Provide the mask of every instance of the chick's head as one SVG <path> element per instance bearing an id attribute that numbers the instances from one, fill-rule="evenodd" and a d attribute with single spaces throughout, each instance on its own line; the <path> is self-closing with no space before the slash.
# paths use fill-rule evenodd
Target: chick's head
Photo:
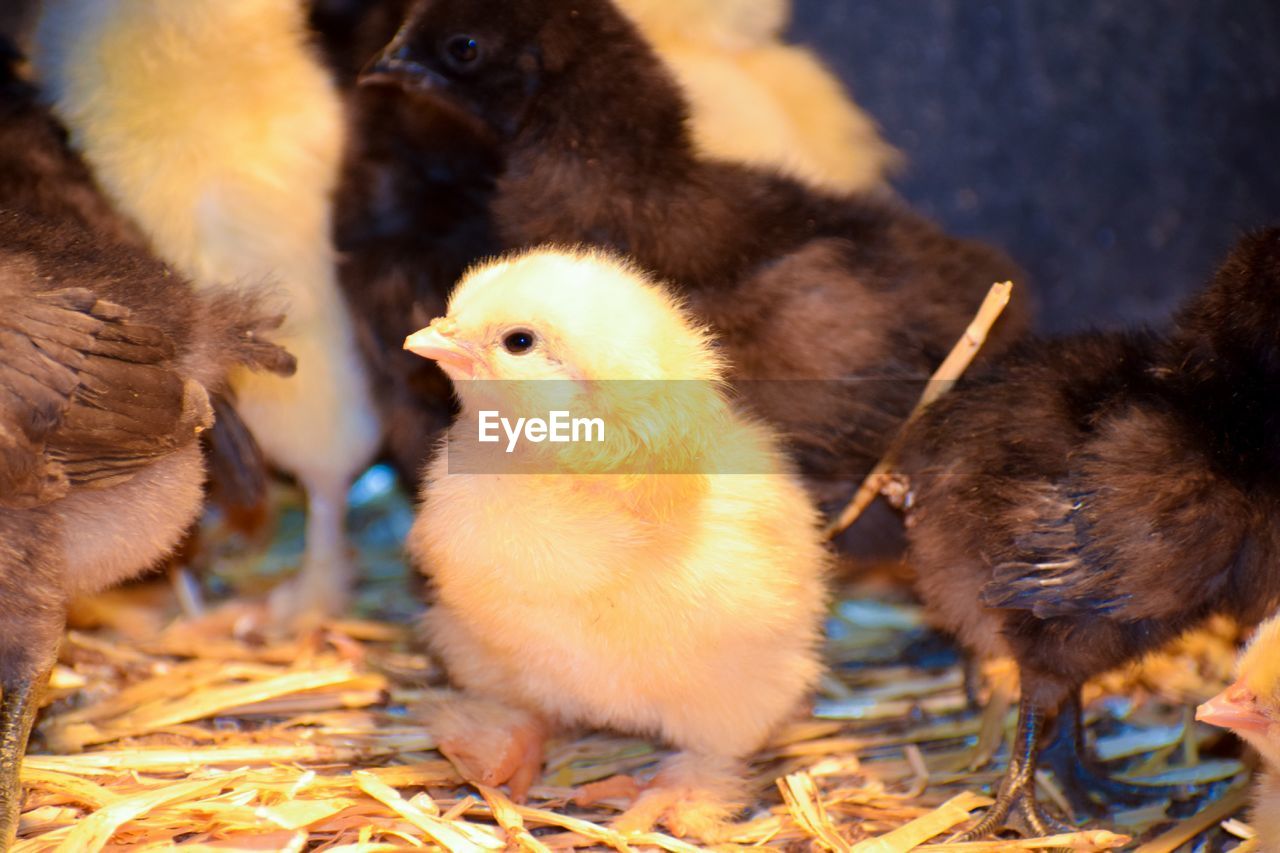
<path id="1" fill-rule="evenodd" d="M 405 346 L 438 361 L 454 379 L 560 380 L 720 380 L 723 369 L 708 330 L 688 318 L 680 302 L 627 261 L 600 252 L 541 249 L 475 267 L 464 276 L 450 298 L 448 314 L 410 338 Z"/>
<path id="2" fill-rule="evenodd" d="M 532 100 L 567 71 L 583 64 L 580 60 L 598 60 L 608 44 L 636 42 L 632 24 L 606 0 L 581 0 L 572 4 L 553 0 L 418 0 L 392 42 L 370 64 L 360 78 L 363 85 L 389 85 L 428 98 L 467 117 L 477 119 L 501 136 L 511 136 L 521 128 Z"/>
<path id="3" fill-rule="evenodd" d="M 1197 719 L 1230 729 L 1257 749 L 1272 768 L 1280 770 L 1280 615 L 1263 625 L 1240 659 L 1237 682 L 1198 708 Z"/>
<path id="4" fill-rule="evenodd" d="M 1254 232 L 1239 240 L 1217 272 L 1208 288 L 1188 301 L 1178 315 L 1177 336 L 1193 353 L 1207 359 L 1231 365 L 1248 373 L 1260 372 L 1268 378 L 1280 377 L 1280 226 Z"/>
<path id="5" fill-rule="evenodd" d="M 453 380 L 465 413 L 487 408 L 520 414 L 546 413 L 550 408 L 568 408 L 576 414 L 604 417 L 610 425 L 608 445 L 594 451 L 618 459 L 676 444 L 696 449 L 701 441 L 713 441 L 717 419 L 728 415 L 720 387 L 724 368 L 708 330 L 688 317 L 680 302 L 630 263 L 599 252 L 544 249 L 478 266 L 463 278 L 451 298 L 447 315 L 406 339 L 406 348 L 436 361 Z"/>

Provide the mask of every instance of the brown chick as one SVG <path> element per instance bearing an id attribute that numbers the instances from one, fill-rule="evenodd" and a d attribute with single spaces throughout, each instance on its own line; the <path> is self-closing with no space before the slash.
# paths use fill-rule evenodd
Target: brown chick
<path id="1" fill-rule="evenodd" d="M 211 393 L 224 389 L 231 369 L 266 369 L 287 375 L 293 359 L 263 337 L 281 318 L 263 312 L 256 297 L 238 292 L 203 295 L 111 228 L 94 227 L 114 220 L 83 167 L 65 147 L 64 134 L 35 101 L 35 93 L 18 80 L 11 63 L 0 60 L 0 783 L 0 849 L 6 849 L 15 832 L 21 800 L 18 772 L 45 679 L 55 659 L 69 598 L 102 590 L 152 566 L 176 545 L 202 505 L 204 473 L 198 435 L 212 424 Z"/>
<path id="2" fill-rule="evenodd" d="M 740 804 L 743 761 L 804 703 L 822 668 L 818 651 L 828 563 L 813 507 L 770 431 L 734 412 L 720 384 L 725 368 L 707 331 L 672 297 L 633 267 L 604 254 L 544 250 L 475 268 L 450 299 L 448 316 L 409 338 L 406 347 L 438 362 L 454 381 L 463 411 L 429 469 L 422 508 L 408 544 L 416 563 L 431 578 L 438 599 L 425 618 L 429 642 L 467 698 L 436 704 L 425 722 L 466 773 L 494 785 L 510 780 L 518 796 L 536 774 L 541 758 L 539 736 L 547 727 L 588 726 L 659 737 L 678 749 L 618 823 L 625 830 L 643 830 L 660 818 L 675 832 L 713 841 Z M 477 439 L 484 415 L 520 416 L 561 409 L 601 424 L 598 440 L 508 439 L 492 444 Z M 494 720 L 512 732 L 507 744 L 491 745 Z"/>
<path id="3" fill-rule="evenodd" d="M 1280 616 L 1275 616 L 1262 626 L 1239 661 L 1237 682 L 1198 708 L 1197 719 L 1210 724 L 1230 729 L 1256 749 L 1264 760 L 1265 768 L 1258 784 L 1251 821 L 1259 836 L 1262 853 L 1280 853 Z"/>
<path id="4" fill-rule="evenodd" d="M 978 656 L 1012 656 L 1020 666 L 1021 698 L 1017 740 L 996 804 L 969 834 L 996 832 L 1012 814 L 1038 835 L 1060 828 L 1035 800 L 1035 774 L 1044 729 L 1061 714 L 1065 731 L 1079 735 L 1079 690 L 1088 680 L 1153 652 L 1217 613 L 1251 624 L 1274 612 L 1280 596 L 1280 445 L 1275 428 L 1280 412 L 1280 229 L 1272 228 L 1242 238 L 1207 287 L 1184 305 L 1169 332 L 1086 334 L 1022 347 L 931 406 L 907 434 L 899 469 L 909 482 L 908 517 L 909 560 L 931 617 Z M 1171 792 L 1107 778 L 1083 761 L 1064 765 L 1061 783 L 1101 794 L 1111 803 Z"/>

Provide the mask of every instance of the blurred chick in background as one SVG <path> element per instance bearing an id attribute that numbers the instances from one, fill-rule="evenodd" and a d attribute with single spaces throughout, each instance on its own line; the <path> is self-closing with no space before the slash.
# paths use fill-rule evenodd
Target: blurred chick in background
<path id="1" fill-rule="evenodd" d="M 789 0 L 620 0 L 620 5 L 674 73 L 689 103 L 693 139 L 705 155 L 779 169 L 837 191 L 861 191 L 882 188 L 901 162 L 900 154 L 881 137 L 874 121 L 851 100 L 841 83 L 811 51 L 779 41 L 792 13 Z M 311 22 L 341 80 L 349 80 L 394 36 L 412 0 L 311 0 Z"/>
<path id="2" fill-rule="evenodd" d="M 0 849 L 7 849 L 16 829 L 21 797 L 18 772 L 47 675 L 54 662 L 70 597 L 98 592 L 154 565 L 176 545 L 202 506 L 204 471 L 198 435 L 214 422 L 210 396 L 225 387 L 231 369 L 265 369 L 286 375 L 293 367 L 289 355 L 266 339 L 281 318 L 264 312 L 253 294 L 231 290 L 201 293 L 147 254 L 98 193 L 86 169 L 66 147 L 64 135 L 15 72 L 16 52 L 0 39 Z"/>
<path id="3" fill-rule="evenodd" d="M 36 67 L 53 103 L 108 195 L 141 226 L 159 254 L 206 289 L 237 281 L 272 281 L 288 299 L 288 318 L 279 338 L 298 357 L 298 373 L 288 380 L 240 373 L 233 379 L 240 411 L 269 460 L 297 477 L 307 496 L 306 552 L 297 588 L 284 587 L 276 601 L 290 615 L 309 617 L 342 609 L 353 578 L 344 530 L 347 489 L 378 448 L 380 428 L 336 276 L 331 237 L 331 197 L 338 174 L 343 136 L 340 103 L 328 76 L 307 45 L 303 11 L 296 0 L 50 0 L 38 24 Z"/>
<path id="4" fill-rule="evenodd" d="M 1035 804 L 1035 773 L 1042 730 L 1056 716 L 1080 738 L 1080 688 L 1087 680 L 1155 651 L 1215 613 L 1256 624 L 1280 603 L 1280 422 L 1280 230 L 1272 228 L 1241 240 L 1207 289 L 1183 305 L 1171 334 L 1086 335 L 1028 345 L 933 405 L 907 434 L 900 469 L 907 482 L 909 560 L 931 617 L 977 655 L 1014 657 L 1019 665 L 1022 693 L 1016 744 L 997 802 L 970 835 L 996 831 L 1014 808 L 1035 834 L 1050 834 L 1058 825 Z M 1097 791 L 1113 804 L 1167 791 L 1103 778 L 1084 763 L 1070 761 L 1068 783 Z"/>
<path id="5" fill-rule="evenodd" d="M 433 444 L 448 424 L 452 407 L 448 381 L 435 365 L 402 352 L 403 337 L 444 311 L 448 292 L 469 264 L 501 250 L 490 213 L 494 182 L 503 164 L 493 140 L 463 117 L 425 97 L 384 87 L 361 87 L 348 92 L 349 145 L 336 208 L 336 245 L 340 252 L 340 277 L 354 313 L 358 339 L 370 371 L 386 434 L 387 452 L 405 481 L 416 486 Z M 694 138 L 710 154 L 781 167 L 833 187 L 861 189 L 879 185 L 894 155 L 870 123 L 808 52 L 775 43 L 790 10 L 784 2 L 754 3 L 696 0 L 681 4 L 632 0 L 627 4 L 665 58 L 690 79 Z M 407 0 L 312 0 L 310 21 L 336 75 L 345 85 L 393 37 L 411 3 Z"/>
<path id="6" fill-rule="evenodd" d="M 427 636 L 465 696 L 433 707 L 425 722 L 465 774 L 495 785 L 509 781 L 518 797 L 538 773 L 543 726 L 592 726 L 661 737 L 679 749 L 619 822 L 621 829 L 646 829 L 661 817 L 673 831 L 712 840 L 741 803 L 742 761 L 803 703 L 822 669 L 818 650 L 828 565 L 814 509 L 769 430 L 734 413 L 720 384 L 725 369 L 709 335 L 675 299 L 630 265 L 601 254 L 544 250 L 478 267 L 465 277 L 450 301 L 448 316 L 409 338 L 405 347 L 440 364 L 455 382 L 463 411 L 431 466 L 409 547 L 418 565 L 432 580 L 439 599 L 426 615 Z M 604 442 L 525 444 L 511 456 L 474 440 L 478 408 L 520 413 L 541 388 L 574 389 L 568 410 L 602 418 Z M 510 739 L 494 747 L 491 727 L 502 720 Z"/>
<path id="7" fill-rule="evenodd" d="M 901 164 L 900 154 L 882 138 L 874 121 L 855 104 L 839 81 L 811 51 L 779 41 L 792 12 L 788 0 L 619 0 L 619 7 L 631 17 L 676 77 L 690 106 L 690 129 L 694 142 L 705 155 L 781 170 L 785 173 L 835 191 L 854 192 L 886 189 L 888 176 Z"/>
<path id="8" fill-rule="evenodd" d="M 415 4 L 398 36 L 363 78 L 368 85 L 389 85 L 482 124 L 499 145 L 507 162 L 490 208 L 499 239 L 508 248 L 587 244 L 627 253 L 646 269 L 678 288 L 696 314 L 716 330 L 738 391 L 752 409 L 779 430 L 824 499 L 843 500 L 875 463 L 919 395 L 919 384 L 946 355 L 993 282 L 1021 277 L 1008 258 L 985 246 L 952 238 L 898 204 L 876 197 L 829 195 L 771 172 L 699 157 L 686 128 L 686 105 L 674 81 L 631 23 L 607 0 L 563 4 L 545 0 L 435 0 Z M 985 350 L 993 355 L 1025 329 L 1024 301 L 1003 316 Z"/>
<path id="9" fill-rule="evenodd" d="M 450 422 L 454 410 L 450 383 L 438 366 L 403 350 L 404 337 L 446 311 L 448 293 L 470 264 L 499 251 L 488 210 L 501 161 L 492 143 L 456 115 L 387 87 L 354 87 L 357 73 L 397 30 L 409 0 L 312 0 L 311 25 L 344 94 L 349 133 L 335 204 L 334 241 L 339 254 L 339 279 L 351 309 L 358 344 L 366 362 L 385 435 L 385 453 L 408 488 L 416 490 L 431 452 Z"/>
<path id="10" fill-rule="evenodd" d="M 1198 709 L 1196 719 L 1232 730 L 1260 753 L 1266 765 L 1258 787 L 1251 822 L 1259 834 L 1262 853 L 1280 853 L 1280 616 L 1276 616 L 1263 625 L 1240 659 L 1237 682 Z"/>

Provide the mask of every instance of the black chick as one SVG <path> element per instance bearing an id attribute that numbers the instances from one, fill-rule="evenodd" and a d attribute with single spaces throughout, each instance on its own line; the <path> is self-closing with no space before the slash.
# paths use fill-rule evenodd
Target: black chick
<path id="1" fill-rule="evenodd" d="M 480 124 L 497 143 L 505 164 L 490 208 L 503 250 L 546 244 L 599 246 L 629 254 L 659 278 L 679 286 L 695 312 L 716 329 L 744 401 L 786 435 L 806 474 L 836 482 L 859 479 L 873 465 L 921 389 L 912 380 L 927 376 L 954 343 L 993 282 L 1019 276 L 1007 258 L 987 247 L 951 238 L 913 213 L 882 199 L 828 195 L 772 172 L 700 158 L 686 128 L 686 103 L 664 66 L 625 17 L 607 0 L 425 0 L 414 5 L 395 39 L 362 79 L 369 84 L 393 85 Z M 1001 322 L 990 348 L 997 351 L 1024 328 L 1018 310 Z"/>
<path id="2" fill-rule="evenodd" d="M 252 295 L 201 295 L 148 255 L 95 189 L 84 166 L 68 151 L 63 133 L 16 74 L 13 59 L 0 61 L 0 695 L 0 849 L 6 849 L 15 831 L 20 801 L 18 770 L 38 704 L 37 697 L 55 657 L 69 597 L 99 591 L 152 565 L 176 545 L 202 505 L 204 472 L 198 434 L 212 424 L 210 393 L 222 388 L 228 369 L 239 366 L 289 373 L 292 357 L 262 337 L 280 320 L 264 313 Z"/>
<path id="3" fill-rule="evenodd" d="M 345 89 L 354 83 L 359 72 L 386 45 L 398 28 L 412 0 L 308 0 L 308 23 L 326 60 L 340 86 Z"/>
<path id="4" fill-rule="evenodd" d="M 1150 653 L 1215 613 L 1255 624 L 1280 604 L 1280 335 L 1280 228 L 1242 239 L 1207 289 L 1186 303 L 1169 334 L 1096 334 L 1027 345 L 936 404 L 909 430 L 900 468 L 910 486 L 908 539 L 919 591 L 935 619 L 977 655 L 1013 655 L 1020 667 L 1022 690 L 1017 745 L 996 804 L 970 835 L 976 837 L 997 829 L 1015 807 L 1032 830 L 1043 833 L 1056 827 L 1035 803 L 1034 780 L 1041 730 L 1059 711 L 1078 737 L 1079 689 L 1089 679 Z M 1119 799 L 1141 794 L 1141 788 L 1090 776 L 1085 767 L 1075 781 Z"/>
<path id="5" fill-rule="evenodd" d="M 452 385 L 438 366 L 402 349 L 405 337 L 445 313 L 447 296 L 468 266 L 500 249 L 488 210 L 501 163 L 494 145 L 476 125 L 428 100 L 385 87 L 351 87 L 357 73 L 395 33 L 411 0 L 314 0 L 309 18 L 328 62 L 343 90 L 349 122 L 348 144 L 335 201 L 334 241 L 339 253 L 339 278 L 352 313 L 359 345 L 368 368 L 385 432 L 385 451 L 404 482 L 416 492 L 425 461 L 453 417 Z"/>

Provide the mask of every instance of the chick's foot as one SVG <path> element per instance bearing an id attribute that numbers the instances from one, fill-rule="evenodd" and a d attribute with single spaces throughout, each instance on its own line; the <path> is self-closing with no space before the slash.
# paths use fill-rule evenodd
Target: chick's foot
<path id="1" fill-rule="evenodd" d="M 1068 701 L 1060 716 L 1056 735 L 1042 754 L 1075 812 L 1100 817 L 1108 815 L 1107 802 L 1138 806 L 1169 799 L 1186 799 L 1194 793 L 1184 785 L 1146 785 L 1112 778 L 1104 765 L 1089 753 L 1085 741 L 1082 705 L 1078 693 Z"/>
<path id="2" fill-rule="evenodd" d="M 648 832 L 661 822 L 676 837 L 692 838 L 706 845 L 726 841 L 732 833 L 734 816 L 744 807 L 742 769 L 737 762 L 720 757 L 680 753 L 666 760 L 659 772 L 628 809 L 613 822 L 612 827 L 623 834 Z"/>
<path id="3" fill-rule="evenodd" d="M 1017 737 L 1015 741 L 1015 753 L 1012 757 L 995 802 L 984 814 L 976 826 L 951 838 L 949 842 L 958 843 L 982 840 L 994 835 L 1007 826 L 1010 816 L 1016 814 L 1024 825 L 1019 828 L 1035 837 L 1074 832 L 1074 828 L 1046 814 L 1036 801 L 1035 772 L 1038 755 L 1038 742 L 1044 726 L 1044 713 L 1024 698 L 1020 705 Z"/>
<path id="4" fill-rule="evenodd" d="M 507 785 L 513 800 L 523 803 L 531 786 L 540 778 L 544 755 L 546 728 L 540 718 L 526 711 L 505 706 L 493 701 L 463 694 L 451 694 L 431 699 L 419 706 L 427 728 L 436 739 L 438 749 L 466 780 L 492 787 Z"/>
<path id="5" fill-rule="evenodd" d="M 573 802 L 580 807 L 590 807 L 606 800 L 623 800 L 633 803 L 642 794 L 642 786 L 632 775 L 619 774 L 600 780 L 580 785 L 576 790 Z"/>
<path id="6" fill-rule="evenodd" d="M 10 675 L 6 674 L 0 687 L 0 851 L 8 850 L 18 828 L 23 792 L 20 780 L 20 768 L 39 704 L 39 699 L 48 671 L 36 674 L 22 673 Z"/>
<path id="7" fill-rule="evenodd" d="M 296 629 L 314 629 L 327 618 L 343 614 L 348 607 L 356 574 L 345 532 L 345 487 L 324 489 L 307 489 L 308 499 L 304 557 L 300 571 L 294 579 L 278 587 L 272 592 L 270 604 L 273 616 L 290 624 Z"/>

